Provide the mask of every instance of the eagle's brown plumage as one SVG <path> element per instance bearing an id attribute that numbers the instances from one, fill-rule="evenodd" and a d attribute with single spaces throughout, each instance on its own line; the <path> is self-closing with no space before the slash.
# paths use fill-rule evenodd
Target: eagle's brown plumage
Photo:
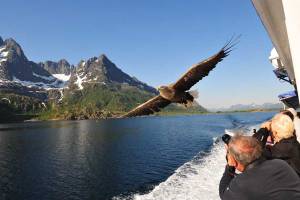
<path id="1" fill-rule="evenodd" d="M 137 107 L 124 115 L 121 117 L 130 117 L 146 115 L 152 114 L 155 112 L 159 112 L 161 108 L 163 108 L 170 104 L 172 102 L 164 98 L 159 95 L 158 95 L 153 98 L 142 104 Z"/>
<path id="2" fill-rule="evenodd" d="M 210 71 L 216 67 L 217 63 L 221 62 L 229 53 L 231 51 L 225 50 L 227 49 L 222 48 L 218 53 L 205 60 L 194 65 L 174 84 L 171 86 L 176 90 L 185 91 L 189 90 L 189 89 L 203 78 L 208 75 Z"/>
<path id="3" fill-rule="evenodd" d="M 158 112 L 163 108 L 167 106 L 171 103 L 182 103 L 186 104 L 189 101 L 193 101 L 193 98 L 188 91 L 190 88 L 203 78 L 208 75 L 210 71 L 216 67 L 217 63 L 221 62 L 226 56 L 228 56 L 231 49 L 237 42 L 237 37 L 235 40 L 231 39 L 218 53 L 203 61 L 193 66 L 175 83 L 168 86 L 163 86 L 167 89 L 173 91 L 176 95 L 172 98 L 167 99 L 165 95 L 162 94 L 163 90 L 159 91 L 161 95 L 158 95 L 144 103 L 122 116 L 120 117 L 131 117 L 154 114 L 154 112 Z"/>

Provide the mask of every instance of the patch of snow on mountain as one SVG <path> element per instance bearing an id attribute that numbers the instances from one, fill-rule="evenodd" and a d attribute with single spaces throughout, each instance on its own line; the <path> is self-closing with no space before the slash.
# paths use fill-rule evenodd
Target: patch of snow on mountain
<path id="1" fill-rule="evenodd" d="M 4 79 L 0 79 L 0 83 L 11 83 L 11 81 L 9 80 Z"/>
<path id="2" fill-rule="evenodd" d="M 5 52 L 1 52 L 1 56 L 3 57 L 7 57 L 9 53 L 9 51 L 3 51 Z"/>
<path id="3" fill-rule="evenodd" d="M 7 61 L 7 57 L 9 53 L 9 51 L 5 51 L 6 49 L 5 45 L 4 47 L 0 48 L 0 65 L 2 61 L 3 62 Z"/>
<path id="4" fill-rule="evenodd" d="M 9 103 L 10 105 L 11 101 L 7 98 L 2 98 L 1 101 L 5 101 Z"/>
<path id="5" fill-rule="evenodd" d="M 52 76 L 48 76 L 50 77 L 44 76 L 42 76 L 37 74 L 33 72 L 32 74 L 34 74 L 32 75 L 43 79 L 46 80 L 50 81 L 56 79 Z"/>
<path id="6" fill-rule="evenodd" d="M 69 81 L 69 80 L 71 76 L 71 73 L 70 75 L 60 74 L 53 74 L 51 75 L 58 79 L 62 81 Z"/>
<path id="7" fill-rule="evenodd" d="M 76 74 L 77 78 L 77 81 L 74 83 L 77 84 L 78 87 L 81 91 L 83 89 L 82 82 L 88 77 L 85 76 L 82 78 L 79 77 L 83 75 L 83 73 L 79 74 L 81 75 Z"/>
<path id="8" fill-rule="evenodd" d="M 58 88 L 64 86 L 64 84 L 61 84 L 62 82 L 58 80 L 57 80 L 54 82 L 50 84 L 47 84 L 43 82 L 35 82 L 27 81 L 23 81 L 19 79 L 14 76 L 13 77 L 13 82 L 15 82 L 27 87 L 31 88 L 33 87 L 42 88 L 48 90 Z"/>
<path id="9" fill-rule="evenodd" d="M 48 88 L 46 89 L 50 88 L 46 86 L 48 85 L 42 82 L 35 82 L 27 81 L 23 81 L 19 79 L 14 76 L 13 77 L 13 81 L 22 85 L 25 86 L 30 87 L 28 88 L 35 87 L 40 87 L 45 89 Z"/>
<path id="10" fill-rule="evenodd" d="M 56 79 L 56 81 L 48 85 L 52 85 L 54 88 L 65 88 L 65 86 L 66 86 L 68 82 L 62 81 L 58 79 Z"/>
<path id="11" fill-rule="evenodd" d="M 83 76 L 85 72 L 84 71 L 79 74 L 78 75 L 79 77 Z"/>
<path id="12" fill-rule="evenodd" d="M 61 95 L 59 101 L 58 99 L 59 102 L 62 101 L 64 96 L 63 91 L 61 88 L 59 91 Z"/>
<path id="13" fill-rule="evenodd" d="M 0 63 L 3 62 L 7 61 L 7 59 L 5 58 L 0 58 Z"/>

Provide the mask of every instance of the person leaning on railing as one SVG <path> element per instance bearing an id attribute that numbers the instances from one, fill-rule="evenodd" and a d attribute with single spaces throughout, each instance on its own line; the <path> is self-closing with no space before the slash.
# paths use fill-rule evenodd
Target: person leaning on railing
<path id="1" fill-rule="evenodd" d="M 228 144 L 227 151 L 227 164 L 225 168 L 225 171 L 220 181 L 219 188 L 219 194 L 221 199 L 226 200 L 258 199 L 260 200 L 265 199 L 280 200 L 284 199 L 289 200 L 293 200 L 300 199 L 300 179 L 292 168 L 284 161 L 278 159 L 266 160 L 262 155 L 262 147 L 258 140 L 251 136 L 246 136 L 236 135 L 231 138 Z M 235 169 L 236 169 L 243 173 L 237 175 L 235 174 Z"/>
<path id="2" fill-rule="evenodd" d="M 281 159 L 287 162 L 296 172 L 300 177 L 300 145 L 296 138 L 293 120 L 289 113 L 285 111 L 275 115 L 271 120 L 266 122 L 261 125 L 261 129 L 256 132 L 253 136 L 258 139 L 263 147 L 263 153 L 264 157 L 268 159 L 272 159 L 276 158 Z M 274 144 L 270 145 L 266 145 L 267 141 Z"/>

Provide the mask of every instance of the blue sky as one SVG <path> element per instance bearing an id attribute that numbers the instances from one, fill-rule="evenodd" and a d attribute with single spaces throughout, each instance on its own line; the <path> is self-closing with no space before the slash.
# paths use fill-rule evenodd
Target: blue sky
<path id="1" fill-rule="evenodd" d="M 43 0 L 10 0 L 1 2 L 0 23 L 0 37 L 5 38 L 12 37 L 18 41 L 29 59 L 34 61 L 57 60 L 65 57 L 71 64 L 76 64 L 81 60 L 104 53 L 125 72 L 155 87 L 173 82 L 193 64 L 212 55 L 218 51 L 233 34 L 243 34 L 239 44 L 229 57 L 225 58 L 211 74 L 194 87 L 199 90 L 199 102 L 207 108 L 224 107 L 234 104 L 277 102 L 277 94 L 293 89 L 287 84 L 280 83 L 273 74 L 271 65 L 268 59 L 272 44 L 257 15 L 250 0 L 185 0 L 97 0 L 89 1 L 53 0 L 49 1 Z"/>

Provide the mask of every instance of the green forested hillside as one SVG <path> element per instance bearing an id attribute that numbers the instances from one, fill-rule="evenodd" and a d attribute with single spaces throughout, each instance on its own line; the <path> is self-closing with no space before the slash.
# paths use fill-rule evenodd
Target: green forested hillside
<path id="1" fill-rule="evenodd" d="M 0 123 L 9 122 L 23 121 L 27 119 L 30 119 L 36 116 L 33 111 L 35 110 L 39 113 L 41 111 L 37 111 L 38 107 L 38 104 L 37 104 L 32 101 L 31 102 L 29 97 L 20 96 L 12 94 L 0 94 Z"/>
<path id="2" fill-rule="evenodd" d="M 21 95 L 10 93 L 0 93 L 0 98 L 2 101 L 0 112 L 1 116 L 10 116 L 10 119 L 21 115 L 26 117 L 33 116 L 38 119 L 44 120 L 55 119 L 65 119 L 69 120 L 84 119 L 98 119 L 103 118 L 116 117 L 128 111 L 156 95 L 156 94 L 145 91 L 135 87 L 124 84 L 111 84 L 107 85 L 101 84 L 89 84 L 82 90 L 75 90 L 71 89 L 63 91 L 63 100 L 58 102 L 57 99 L 50 99 L 46 102 L 42 102 L 41 100 Z M 172 104 L 163 110 L 160 114 L 198 113 L 207 111 L 204 108 L 197 104 L 189 108 Z"/>
<path id="3" fill-rule="evenodd" d="M 40 118 L 43 119 L 55 118 L 56 119 L 94 119 L 111 117 L 116 116 L 129 110 L 139 104 L 145 101 L 153 96 L 154 94 L 138 89 L 134 87 L 123 85 L 88 85 L 82 90 L 68 90 L 64 92 L 64 97 L 61 103 L 57 104 L 53 102 L 49 103 L 49 107 L 46 111 L 41 113 Z"/>

